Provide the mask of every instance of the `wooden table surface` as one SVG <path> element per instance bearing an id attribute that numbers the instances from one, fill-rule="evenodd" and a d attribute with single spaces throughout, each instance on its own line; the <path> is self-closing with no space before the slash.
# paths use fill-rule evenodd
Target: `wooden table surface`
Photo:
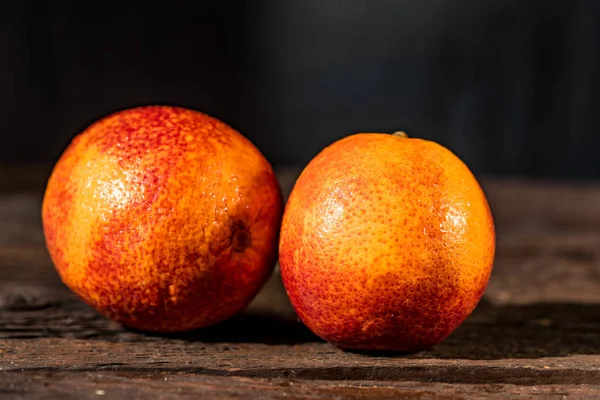
<path id="1" fill-rule="evenodd" d="M 483 300 L 470 318 L 443 343 L 431 350 L 411 355 L 370 355 L 342 352 L 314 336 L 296 320 L 276 273 L 246 312 L 218 326 L 182 335 L 158 336 L 129 331 L 105 319 L 76 299 L 60 282 L 45 251 L 39 208 L 48 171 L 29 168 L 0 168 L 0 399 L 42 398 L 59 399 L 142 398 L 176 399 L 197 398 L 442 398 L 600 398 L 600 184 L 503 180 L 483 180 L 497 223 L 497 256 L 493 275 Z M 298 171 L 283 168 L 278 174 L 286 193 L 291 187 Z"/>

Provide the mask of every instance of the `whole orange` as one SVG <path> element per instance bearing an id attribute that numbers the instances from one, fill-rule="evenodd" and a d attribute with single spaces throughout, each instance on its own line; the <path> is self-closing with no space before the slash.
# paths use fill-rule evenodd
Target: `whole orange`
<path id="1" fill-rule="evenodd" d="M 489 280 L 495 251 L 495 234 L 493 221 L 487 201 L 477 181 L 463 162 L 447 149 L 431 141 L 407 138 L 404 134 L 365 133 L 352 135 L 333 143 L 314 158 L 302 172 L 292 191 L 285 209 L 280 238 L 280 263 L 282 276 L 287 292 L 300 319 L 317 335 L 341 347 L 367 350 L 414 351 L 427 348 L 442 341 L 469 316 L 479 301 Z"/>
<path id="2" fill-rule="evenodd" d="M 282 209 L 282 196 L 271 165 L 251 142 L 225 123 L 202 113 L 182 108 L 163 106 L 149 106 L 125 110 L 111 115 L 93 124 L 76 137 L 59 159 L 48 182 L 42 208 L 43 225 L 48 250 L 62 281 L 87 303 L 106 316 L 127 326 L 148 331 L 182 331 L 206 326 L 224 320 L 245 308 L 269 276 L 276 260 L 277 241 Z"/>

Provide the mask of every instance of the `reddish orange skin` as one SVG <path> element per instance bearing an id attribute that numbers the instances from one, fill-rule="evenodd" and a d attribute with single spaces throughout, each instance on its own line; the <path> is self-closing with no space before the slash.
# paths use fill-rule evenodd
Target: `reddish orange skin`
<path id="1" fill-rule="evenodd" d="M 87 303 L 106 316 L 125 325 L 142 330 L 168 332 L 195 329 L 227 319 L 247 306 L 271 273 L 276 259 L 278 231 L 283 207 L 281 193 L 271 165 L 247 139 L 223 122 L 202 113 L 181 108 L 162 106 L 148 106 L 121 111 L 96 122 L 75 138 L 56 164 L 48 183 L 42 207 L 43 226 L 48 250 L 62 281 Z"/>
<path id="2" fill-rule="evenodd" d="M 409 352 L 428 348 L 442 341 L 468 317 L 479 301 L 489 281 L 495 250 L 495 230 L 488 203 L 477 181 L 465 165 L 447 149 L 433 142 L 384 134 L 357 134 L 346 137 L 326 148 L 309 163 L 298 179 L 285 208 L 280 239 L 280 267 L 285 287 L 298 316 L 318 336 L 343 348 Z"/>

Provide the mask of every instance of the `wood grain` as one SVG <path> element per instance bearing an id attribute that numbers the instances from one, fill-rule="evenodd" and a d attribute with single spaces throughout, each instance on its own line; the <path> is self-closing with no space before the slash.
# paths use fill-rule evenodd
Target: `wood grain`
<path id="1" fill-rule="evenodd" d="M 547 182 L 526 182 L 487 179 L 483 181 L 495 215 L 498 231 L 498 250 L 493 276 L 483 301 L 469 319 L 449 339 L 430 351 L 407 355 L 342 352 L 317 338 L 298 322 L 276 272 L 246 312 L 222 324 L 199 331 L 175 335 L 150 335 L 125 329 L 105 319 L 79 301 L 60 283 L 45 250 L 39 215 L 42 187 L 38 178 L 20 183 L 12 190 L 9 178 L 0 178 L 0 202 L 0 398 L 162 398 L 336 398 L 530 398 L 534 396 L 545 398 L 598 398 L 600 394 L 600 185 Z M 298 172 L 294 168 L 278 171 L 284 188 L 288 193 Z"/>

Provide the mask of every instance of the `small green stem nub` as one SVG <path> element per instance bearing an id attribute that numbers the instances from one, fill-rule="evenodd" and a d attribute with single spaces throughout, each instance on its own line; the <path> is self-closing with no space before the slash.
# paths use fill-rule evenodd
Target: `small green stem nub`
<path id="1" fill-rule="evenodd" d="M 401 131 L 398 131 L 391 134 L 394 136 L 396 136 L 402 138 L 408 138 L 408 136 L 405 132 Z"/>

